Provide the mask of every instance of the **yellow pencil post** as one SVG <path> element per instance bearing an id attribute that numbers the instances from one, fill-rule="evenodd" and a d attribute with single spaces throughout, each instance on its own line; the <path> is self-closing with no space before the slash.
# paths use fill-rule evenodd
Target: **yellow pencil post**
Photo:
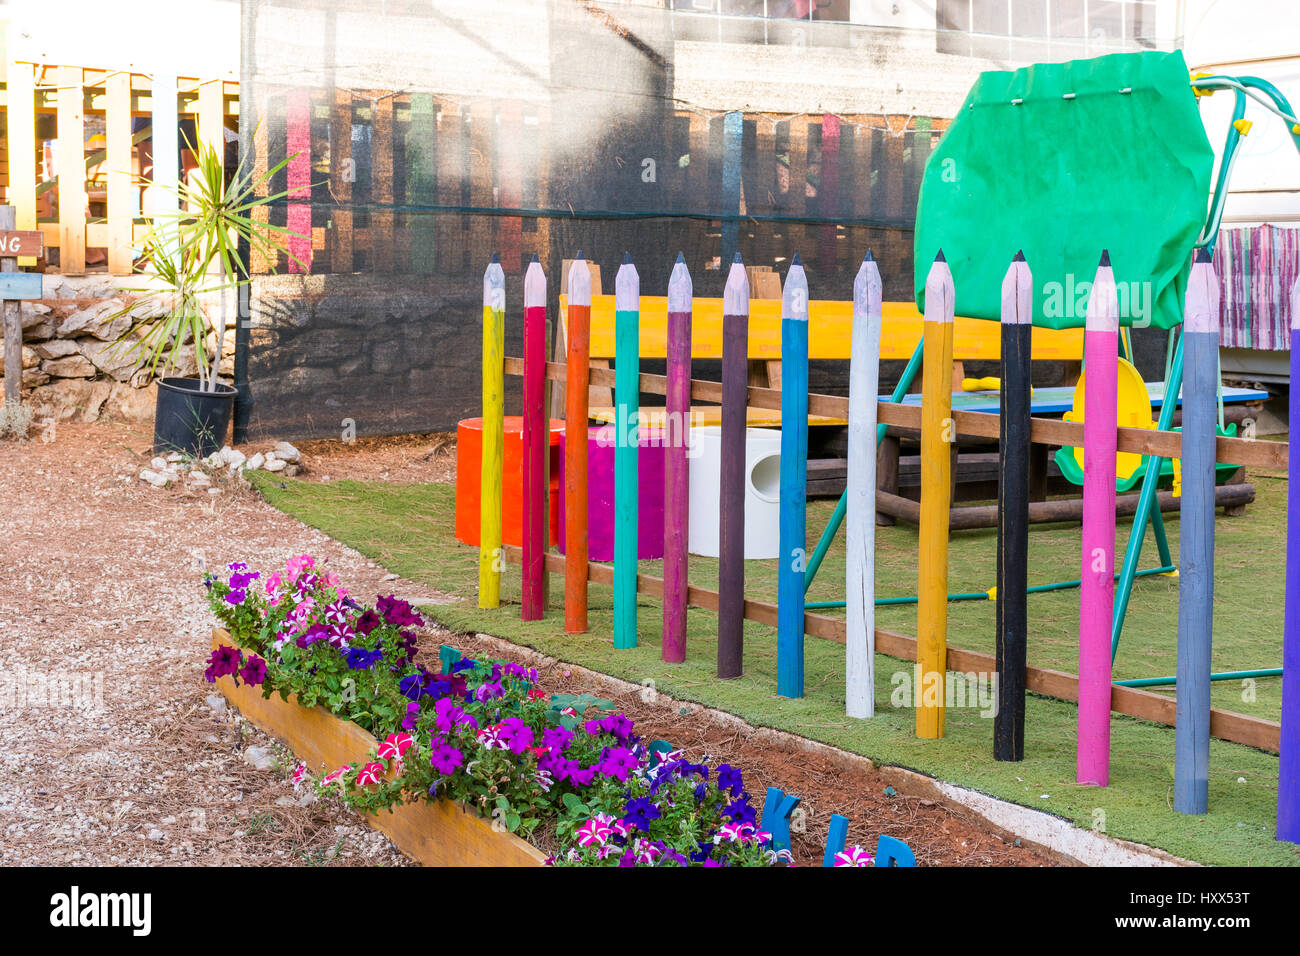
<path id="1" fill-rule="evenodd" d="M 954 287 L 951 274 L 940 250 L 927 278 L 925 292 L 921 448 L 921 484 L 917 624 L 917 660 L 919 679 L 915 689 L 916 735 L 921 738 L 938 738 L 944 736 L 949 513 L 951 502 L 951 469 L 950 446 L 956 437 L 951 408 L 953 353 Z"/>
<path id="2" fill-rule="evenodd" d="M 498 255 L 494 254 L 484 276 L 482 371 L 482 441 L 480 487 L 480 529 L 479 608 L 498 608 L 500 601 L 500 580 L 502 563 L 503 450 L 504 432 L 504 325 L 505 289 L 504 276 Z"/>

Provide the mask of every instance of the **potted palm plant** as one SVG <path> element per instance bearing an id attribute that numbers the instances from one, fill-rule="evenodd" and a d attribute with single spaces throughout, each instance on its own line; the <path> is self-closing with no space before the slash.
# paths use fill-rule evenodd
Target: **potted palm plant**
<path id="1" fill-rule="evenodd" d="M 288 195 L 287 191 L 272 193 L 266 185 L 293 157 L 255 176 L 242 162 L 227 182 L 216 146 L 202 142 L 193 152 L 198 164 L 188 180 L 177 187 L 178 211 L 157 216 L 143 242 L 142 267 L 154 275 L 148 286 L 126 290 L 139 295 L 117 315 L 131 314 L 133 322 L 115 344 L 119 352 L 158 380 L 154 435 L 154 452 L 178 452 L 204 458 L 222 447 L 230 423 L 236 389 L 219 379 L 232 292 L 251 280 L 246 255 L 256 254 L 274 262 L 282 251 L 301 266 L 284 241 L 298 234 L 269 222 L 257 211 Z M 216 316 L 211 316 L 204 302 L 217 298 Z M 161 303 L 162 309 L 139 308 L 149 299 Z M 191 349 L 196 376 L 182 374 L 189 365 Z"/>

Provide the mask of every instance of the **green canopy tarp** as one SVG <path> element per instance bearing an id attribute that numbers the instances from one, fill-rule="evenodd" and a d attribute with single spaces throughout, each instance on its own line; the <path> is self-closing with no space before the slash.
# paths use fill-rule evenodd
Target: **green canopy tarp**
<path id="1" fill-rule="evenodd" d="M 915 239 L 915 287 L 918 306 L 924 308 L 924 281 L 937 251 L 942 249 L 953 274 L 957 314 L 999 320 L 1001 281 L 1016 250 L 1023 250 L 1035 278 L 1035 325 L 1063 328 L 1083 326 L 1088 293 L 1102 249 L 1109 249 L 1120 294 L 1121 321 L 1126 325 L 1168 328 L 1181 322 L 1183 294 L 1193 246 L 1207 213 L 1213 157 L 1181 53 L 1142 52 L 982 73 L 927 163 L 920 193 Z"/>

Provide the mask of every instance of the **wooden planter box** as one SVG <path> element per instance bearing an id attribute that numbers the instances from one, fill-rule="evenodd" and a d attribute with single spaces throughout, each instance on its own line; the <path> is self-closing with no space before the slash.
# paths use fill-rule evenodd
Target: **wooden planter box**
<path id="1" fill-rule="evenodd" d="M 446 799 L 433 802 L 406 803 L 390 811 L 362 815 L 368 823 L 388 836 L 405 855 L 425 866 L 542 866 L 546 854 L 509 832 L 495 831 L 490 822 Z M 235 686 L 232 677 L 222 677 L 215 682 L 225 697 L 249 722 L 288 746 L 315 776 L 347 764 L 362 766 L 379 742 L 364 729 L 319 707 L 307 708 L 298 704 L 294 694 L 286 702 L 276 693 L 264 699 L 261 687 Z M 213 629 L 213 649 L 222 644 L 238 646 L 224 629 Z"/>

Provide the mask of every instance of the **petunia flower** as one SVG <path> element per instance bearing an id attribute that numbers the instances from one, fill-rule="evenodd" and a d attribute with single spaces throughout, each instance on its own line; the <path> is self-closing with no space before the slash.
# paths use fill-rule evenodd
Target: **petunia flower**
<path id="1" fill-rule="evenodd" d="M 622 781 L 626 781 L 628 774 L 637 767 L 637 760 L 628 748 L 615 747 L 608 750 L 598 769 L 601 775 Z"/>
<path id="2" fill-rule="evenodd" d="M 371 762 L 366 764 L 358 774 L 356 780 L 357 786 L 365 786 L 380 783 L 381 775 L 386 771 L 384 765 L 377 762 Z"/>
<path id="3" fill-rule="evenodd" d="M 323 778 L 322 783 L 323 786 L 328 786 L 336 782 L 341 782 L 345 774 L 349 772 L 353 769 L 351 765 L 345 765 Z"/>
<path id="4" fill-rule="evenodd" d="M 408 733 L 403 732 L 390 734 L 378 747 L 378 756 L 382 759 L 389 760 L 402 758 L 407 750 L 414 744 L 414 738 Z"/>
<path id="5" fill-rule="evenodd" d="M 295 790 L 308 778 L 307 766 L 305 762 L 300 762 L 293 772 L 291 779 Z"/>
<path id="6" fill-rule="evenodd" d="M 611 828 L 597 819 L 589 819 L 576 832 L 578 844 L 583 847 L 604 845 L 612 834 Z"/>
<path id="7" fill-rule="evenodd" d="M 228 645 L 222 645 L 212 651 L 209 658 L 209 665 L 205 672 L 205 679 L 210 683 L 223 676 L 236 675 L 242 659 L 242 653 L 235 647 Z"/>
<path id="8" fill-rule="evenodd" d="M 267 666 L 265 660 L 254 654 L 248 656 L 240 672 L 240 676 L 248 686 L 259 686 L 265 681 L 267 674 Z"/>
<path id="9" fill-rule="evenodd" d="M 870 867 L 874 865 L 874 858 L 859 846 L 855 845 L 836 854 L 834 858 L 833 867 Z"/>
<path id="10" fill-rule="evenodd" d="M 449 776 L 465 763 L 462 751 L 446 743 L 434 747 L 431 758 L 431 763 L 434 769 L 442 776 Z"/>

